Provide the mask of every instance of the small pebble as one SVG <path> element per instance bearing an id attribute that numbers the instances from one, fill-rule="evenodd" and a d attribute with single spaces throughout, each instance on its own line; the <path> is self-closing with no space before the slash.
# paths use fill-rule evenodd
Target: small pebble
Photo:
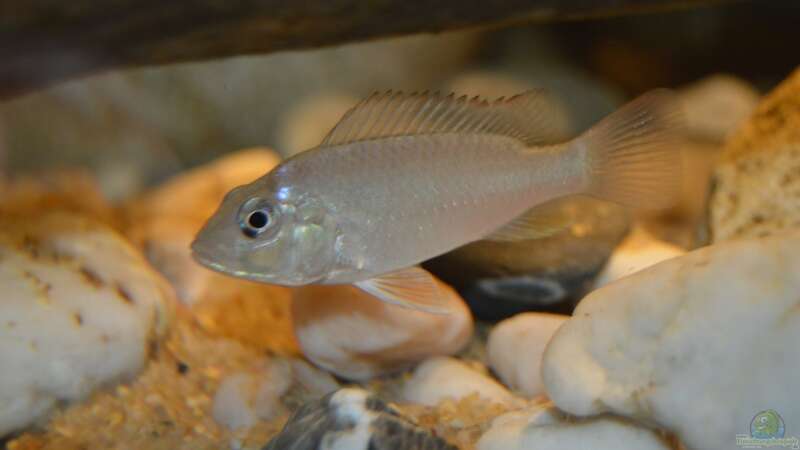
<path id="1" fill-rule="evenodd" d="M 542 357 L 546 346 L 554 332 L 567 320 L 569 316 L 544 313 L 522 313 L 501 322 L 494 327 L 489 335 L 487 347 L 487 356 L 491 367 L 503 382 L 512 389 L 517 390 L 531 397 L 544 394 L 544 387 L 541 377 L 541 367 Z"/>
<path id="2" fill-rule="evenodd" d="M 416 368 L 411 378 L 405 382 L 403 390 L 403 397 L 406 401 L 430 406 L 434 406 L 444 399 L 451 399 L 458 400 L 476 393 L 481 397 L 492 402 L 505 405 L 513 405 L 517 400 L 506 388 L 486 374 L 473 369 L 463 362 L 457 359 L 448 357 L 436 357 L 427 360 Z"/>

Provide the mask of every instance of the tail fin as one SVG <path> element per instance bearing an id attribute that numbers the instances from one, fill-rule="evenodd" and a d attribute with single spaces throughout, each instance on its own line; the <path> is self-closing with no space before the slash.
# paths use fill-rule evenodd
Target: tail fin
<path id="1" fill-rule="evenodd" d="M 683 117 L 677 101 L 668 90 L 656 90 L 641 96 L 610 115 L 578 138 L 576 144 L 585 151 L 589 178 L 586 193 L 632 207 L 646 209 L 656 209 L 670 206 L 678 196 L 681 183 L 681 145 L 684 134 Z"/>

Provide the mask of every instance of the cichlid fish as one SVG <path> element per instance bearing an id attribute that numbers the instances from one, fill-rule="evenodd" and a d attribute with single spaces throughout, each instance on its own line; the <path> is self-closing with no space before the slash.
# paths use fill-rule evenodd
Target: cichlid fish
<path id="1" fill-rule="evenodd" d="M 575 139 L 564 142 L 556 107 L 545 93 L 538 90 L 491 102 L 452 95 L 387 93 L 371 95 L 347 112 L 319 146 L 289 158 L 258 180 L 230 191 L 191 245 L 195 258 L 203 265 L 226 274 L 262 282 L 292 286 L 310 284 L 354 284 L 384 301 L 431 312 L 443 312 L 435 279 L 416 264 L 476 240 L 520 241 L 549 235 L 569 225 L 553 210 L 551 200 L 574 195 L 589 195 L 636 207 L 660 207 L 671 201 L 679 184 L 680 166 L 676 139 L 681 135 L 681 118 L 672 96 L 666 91 L 653 91 L 629 103 Z"/>

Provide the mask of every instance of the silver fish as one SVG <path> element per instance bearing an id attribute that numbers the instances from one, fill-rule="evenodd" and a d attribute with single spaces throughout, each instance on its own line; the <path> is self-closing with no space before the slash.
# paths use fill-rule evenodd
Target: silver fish
<path id="1" fill-rule="evenodd" d="M 677 140 L 681 135 L 681 117 L 669 91 L 660 90 L 648 93 L 618 110 L 575 139 L 565 142 L 557 140 L 563 135 L 552 100 L 543 91 L 529 91 L 511 98 L 492 101 L 451 95 L 386 93 L 372 95 L 347 112 L 319 146 L 286 160 L 258 180 L 230 191 L 191 245 L 195 259 L 203 265 L 227 274 L 261 282 L 293 286 L 309 284 L 354 284 L 384 301 L 431 312 L 443 312 L 435 279 L 415 264 L 479 239 L 518 241 L 549 235 L 569 225 L 548 206 L 561 197 L 589 195 L 637 207 L 660 207 L 671 201 L 678 187 L 680 170 Z"/>

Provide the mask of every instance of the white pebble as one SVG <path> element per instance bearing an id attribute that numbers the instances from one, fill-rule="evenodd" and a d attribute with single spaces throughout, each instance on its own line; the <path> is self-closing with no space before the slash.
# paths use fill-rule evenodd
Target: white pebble
<path id="1" fill-rule="evenodd" d="M 492 330 L 488 337 L 487 353 L 489 364 L 503 382 L 511 388 L 520 391 L 529 396 L 536 396 L 544 393 L 544 387 L 541 377 L 541 362 L 546 345 L 553 334 L 570 316 L 542 313 L 522 313 L 498 323 Z"/>
<path id="2" fill-rule="evenodd" d="M 411 378 L 405 382 L 403 393 L 403 398 L 407 401 L 430 406 L 434 406 L 444 399 L 451 399 L 458 400 L 473 394 L 477 394 L 482 398 L 491 402 L 506 405 L 513 405 L 516 401 L 513 395 L 503 386 L 489 376 L 471 368 L 466 364 L 458 359 L 447 357 L 435 357 L 424 362 L 416 368 Z"/>

